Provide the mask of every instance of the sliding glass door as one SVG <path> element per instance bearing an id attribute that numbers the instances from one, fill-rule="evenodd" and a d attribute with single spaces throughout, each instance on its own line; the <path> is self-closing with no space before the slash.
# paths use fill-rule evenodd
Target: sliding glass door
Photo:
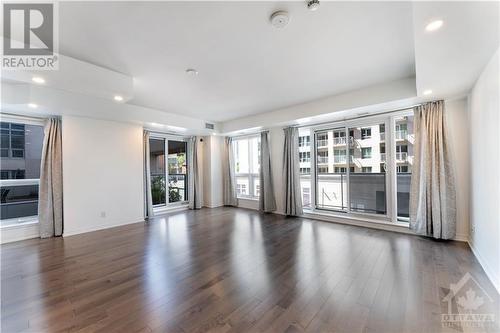
<path id="1" fill-rule="evenodd" d="M 187 192 L 187 142 L 181 141 L 170 141 L 169 139 L 168 144 L 168 181 L 169 203 L 188 201 Z"/>
<path id="2" fill-rule="evenodd" d="M 371 215 L 373 219 L 395 222 L 409 220 L 409 198 L 413 157 L 413 116 L 410 109 L 396 113 L 391 113 L 381 116 L 367 117 L 318 126 L 299 129 L 299 154 L 302 196 L 304 207 L 312 210 L 336 212 L 351 215 Z"/>
<path id="3" fill-rule="evenodd" d="M 364 124 L 361 126 L 354 126 L 349 128 L 353 143 L 350 152 L 349 196 L 350 200 L 350 211 L 360 213 L 367 213 L 383 215 L 387 215 L 386 175 L 384 162 L 382 160 L 382 152 L 385 151 L 385 144 L 381 139 L 381 130 L 385 128 L 385 123 L 374 122 Z"/>
<path id="4" fill-rule="evenodd" d="M 169 137 L 151 136 L 150 141 L 150 157 L 151 185 L 153 205 L 155 209 L 174 204 L 186 203 L 188 200 L 188 175 L 187 152 L 187 141 L 181 138 L 178 139 Z"/>

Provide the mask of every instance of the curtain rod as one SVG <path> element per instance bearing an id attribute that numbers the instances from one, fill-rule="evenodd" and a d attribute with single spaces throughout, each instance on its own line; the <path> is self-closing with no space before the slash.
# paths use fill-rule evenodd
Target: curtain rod
<path id="1" fill-rule="evenodd" d="M 298 128 L 305 127 L 316 126 L 342 121 L 347 121 L 377 116 L 387 114 L 394 113 L 400 111 L 411 109 L 422 105 L 425 103 L 418 103 L 420 104 L 416 104 L 406 107 L 404 107 L 387 111 L 385 111 L 369 114 L 357 116 L 358 117 L 343 118 L 335 120 L 326 121 L 318 123 L 304 124 L 300 124 L 283 127 L 284 128 L 294 127 Z"/>

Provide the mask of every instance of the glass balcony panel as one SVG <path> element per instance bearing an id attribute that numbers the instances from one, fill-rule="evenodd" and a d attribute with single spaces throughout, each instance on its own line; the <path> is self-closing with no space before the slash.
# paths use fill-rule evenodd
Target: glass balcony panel
<path id="1" fill-rule="evenodd" d="M 386 205 L 386 173 L 350 173 L 350 205 L 351 211 L 376 214 L 387 214 Z"/>
<path id="2" fill-rule="evenodd" d="M 187 185 L 186 181 L 187 177 L 185 174 L 169 174 L 168 178 L 169 178 L 168 184 L 169 196 L 169 203 L 187 201 L 186 192 Z"/>
<path id="3" fill-rule="evenodd" d="M 397 213 L 398 217 L 409 218 L 409 201 L 410 191 L 411 177 L 411 173 L 397 173 Z"/>
<path id="4" fill-rule="evenodd" d="M 1 220 L 37 216 L 38 214 L 38 201 L 39 179 L 29 180 L 18 182 L 22 185 L 15 185 L 16 181 L 2 182 L 1 191 Z"/>
<path id="5" fill-rule="evenodd" d="M 323 174 L 318 174 L 317 179 L 317 193 L 316 197 L 317 207 L 323 209 L 341 210 L 345 211 L 347 208 L 347 176 L 343 173 L 327 173 Z"/>

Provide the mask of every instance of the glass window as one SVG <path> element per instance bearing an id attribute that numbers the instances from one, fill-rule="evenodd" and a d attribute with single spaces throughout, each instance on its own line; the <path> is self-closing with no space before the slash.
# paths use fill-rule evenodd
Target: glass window
<path id="1" fill-rule="evenodd" d="M 150 138 L 149 142 L 150 144 L 150 164 L 151 184 L 151 188 L 153 205 L 166 205 L 166 192 L 165 159 L 165 139 L 159 138 Z"/>
<path id="2" fill-rule="evenodd" d="M 168 140 L 168 189 L 169 203 L 188 201 L 187 191 L 188 187 L 187 178 L 187 142 L 181 141 Z"/>
<path id="3" fill-rule="evenodd" d="M 371 138 L 371 128 L 361 128 L 361 138 L 362 140 Z"/>
<path id="4" fill-rule="evenodd" d="M 377 157 L 381 156 L 380 149 L 380 128 L 384 128 L 382 123 L 374 123 L 371 127 L 357 127 L 351 128 L 354 132 L 360 133 L 363 139 L 363 132 L 370 136 L 372 140 L 366 141 L 360 140 L 354 148 L 353 157 L 354 170 L 349 173 L 349 190 L 350 208 L 351 212 L 355 212 L 387 215 L 386 194 L 386 176 L 385 171 L 381 170 L 381 160 Z"/>
<path id="5" fill-rule="evenodd" d="M 413 160 L 413 114 L 395 119 L 395 137 L 396 153 L 395 157 L 396 163 L 396 178 L 397 194 L 396 198 L 397 202 L 397 219 L 408 220 L 409 216 L 409 209 L 410 189 Z"/>
<path id="6" fill-rule="evenodd" d="M 249 137 L 245 138 L 238 138 L 233 141 L 233 146 L 235 158 L 236 189 L 238 197 L 258 197 L 260 193 L 259 179 L 260 161 L 260 137 Z"/>
<path id="7" fill-rule="evenodd" d="M 307 208 L 311 208 L 311 196 L 310 198 L 311 189 L 311 133 L 310 129 L 306 128 L 299 128 L 299 150 L 300 182 L 302 197 L 302 201 L 303 207 Z M 303 143 L 301 146 L 301 140 Z"/>
<path id="8" fill-rule="evenodd" d="M 334 129 L 318 132 L 316 134 L 317 141 L 324 141 L 327 146 L 323 146 L 318 143 L 316 146 L 317 162 L 316 167 L 317 171 L 315 200 L 317 208 L 324 209 L 340 210 L 342 211 L 347 209 L 347 176 L 346 172 L 348 167 L 347 160 L 347 140 L 345 140 L 346 128 L 334 128 Z M 333 154 L 333 159 L 329 159 L 329 153 Z"/>
<path id="9" fill-rule="evenodd" d="M 30 122 L 23 123 L 19 122 L 7 122 L 5 121 L 1 123 L 1 181 L 1 216 L 2 224 L 12 222 L 16 223 L 35 216 L 38 214 L 38 191 L 40 172 L 40 166 L 44 134 L 43 124 L 37 125 Z"/>
<path id="10" fill-rule="evenodd" d="M 372 157 L 372 147 L 364 147 L 362 148 L 361 149 L 361 158 L 364 159 L 368 159 Z"/>

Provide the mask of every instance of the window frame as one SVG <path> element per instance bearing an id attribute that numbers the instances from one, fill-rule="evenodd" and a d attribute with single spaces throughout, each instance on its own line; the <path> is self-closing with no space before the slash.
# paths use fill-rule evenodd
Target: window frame
<path id="1" fill-rule="evenodd" d="M 235 163 L 237 162 L 236 157 L 235 146 L 237 141 L 247 141 L 248 149 L 248 172 L 236 172 L 236 164 L 235 167 L 235 188 L 237 185 L 237 178 L 241 178 L 246 177 L 248 181 L 248 194 L 238 194 L 237 188 L 236 191 L 238 199 L 258 200 L 260 195 L 260 188 L 259 189 L 259 194 L 256 196 L 256 185 L 260 183 L 260 170 L 259 151 L 258 147 L 255 155 L 254 152 L 254 148 L 251 143 L 253 139 L 257 139 L 258 146 L 260 143 L 260 133 L 248 135 L 233 137 L 232 144 L 233 153 L 235 156 Z M 255 159 L 257 159 L 257 164 L 259 169 L 255 172 L 253 169 Z"/>
<path id="2" fill-rule="evenodd" d="M 29 125 L 40 126 L 44 129 L 46 120 L 45 118 L 36 118 L 32 117 L 7 114 L 2 114 L 1 120 L 2 122 Z M 33 215 L 31 216 L 26 216 L 14 218 L 0 220 L 0 228 L 17 226 L 30 223 L 38 223 L 38 215 Z M 0 187 L 9 186 L 20 186 L 39 185 L 40 179 L 38 178 L 32 178 L 28 179 L 0 179 Z M 10 154 L 11 149 L 10 134 L 9 135 L 9 157 L 6 158 L 22 159 L 26 159 L 26 147 L 24 150 L 23 157 L 11 157 Z M 24 131 L 26 139 L 26 127 Z M 10 171 L 9 169 L 4 171 Z M 9 130 L 10 132 L 10 125 Z"/>
<path id="3" fill-rule="evenodd" d="M 190 137 L 165 133 L 158 132 L 154 132 L 150 131 L 150 139 L 157 139 L 164 140 L 164 148 L 165 156 L 164 160 L 165 180 L 165 203 L 153 205 L 153 212 L 157 212 L 174 207 L 187 205 L 189 202 L 189 172 L 190 168 L 189 159 L 189 143 Z M 186 164 L 185 187 L 185 200 L 170 203 L 168 195 L 168 181 L 169 177 L 168 162 L 168 141 L 179 141 L 186 142 Z"/>

